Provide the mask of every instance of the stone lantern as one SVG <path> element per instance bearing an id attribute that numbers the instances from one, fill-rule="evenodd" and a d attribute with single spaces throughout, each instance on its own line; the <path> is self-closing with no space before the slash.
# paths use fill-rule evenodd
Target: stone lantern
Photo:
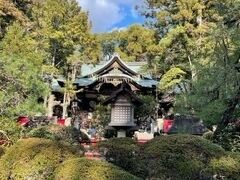
<path id="1" fill-rule="evenodd" d="M 141 99 L 137 98 L 135 94 L 126 88 L 122 87 L 121 89 L 113 93 L 104 103 L 107 104 L 111 103 L 111 121 L 108 126 L 115 128 L 117 131 L 117 137 L 126 137 L 126 131 L 131 128 L 136 127 L 136 125 L 134 122 L 134 107 L 142 104 Z"/>
<path id="2" fill-rule="evenodd" d="M 109 125 L 110 126 L 126 126 L 128 127 L 135 126 L 134 119 L 134 106 L 132 103 L 130 98 L 125 95 L 119 95 L 113 103 L 112 101 L 111 108 L 111 121 Z"/>

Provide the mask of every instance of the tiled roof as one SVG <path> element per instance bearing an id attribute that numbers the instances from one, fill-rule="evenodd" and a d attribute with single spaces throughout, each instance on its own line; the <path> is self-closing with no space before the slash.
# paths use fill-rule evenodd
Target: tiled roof
<path id="1" fill-rule="evenodd" d="M 110 64 L 117 61 L 121 66 L 123 68 L 130 73 L 131 76 L 128 78 L 130 79 L 142 87 L 151 88 L 156 85 L 157 87 L 158 81 L 153 80 L 150 75 L 146 73 L 142 73 L 142 67 L 147 64 L 145 63 L 147 62 L 130 62 L 126 63 L 121 60 L 119 56 L 114 56 L 111 60 L 107 61 L 101 62 L 97 65 L 91 65 L 83 64 L 81 68 L 81 76 L 76 78 L 75 82 L 74 83 L 81 87 L 88 86 L 94 83 L 100 79 L 97 75 L 100 71 L 104 73 L 104 68 L 106 68 L 110 66 Z M 60 91 L 61 89 L 60 84 L 65 82 L 64 78 L 60 77 L 58 78 L 53 80 L 52 85 L 52 89 L 55 91 Z M 115 71 L 111 71 L 111 73 L 102 75 L 99 77 L 106 76 L 116 75 Z M 119 74 L 118 72 L 118 76 L 122 76 L 121 75 L 125 77 L 124 74 Z"/>

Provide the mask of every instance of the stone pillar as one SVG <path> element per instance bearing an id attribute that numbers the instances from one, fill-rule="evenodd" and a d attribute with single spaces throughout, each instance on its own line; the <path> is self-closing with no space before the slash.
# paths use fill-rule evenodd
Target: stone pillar
<path id="1" fill-rule="evenodd" d="M 126 137 L 126 130 L 121 130 L 123 129 L 117 131 L 117 135 L 118 139 L 120 137 Z"/>

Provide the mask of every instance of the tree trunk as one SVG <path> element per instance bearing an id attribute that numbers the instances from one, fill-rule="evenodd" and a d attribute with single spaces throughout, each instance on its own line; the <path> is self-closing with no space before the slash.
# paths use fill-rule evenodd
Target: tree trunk
<path id="1" fill-rule="evenodd" d="M 54 43 L 53 47 L 54 47 L 52 59 L 52 66 L 55 67 L 56 59 L 56 48 Z"/>
<path id="2" fill-rule="evenodd" d="M 74 82 L 76 78 L 77 71 L 76 66 L 73 66 L 72 73 L 71 81 Z"/>
<path id="3" fill-rule="evenodd" d="M 196 73 L 197 75 L 195 67 L 192 62 L 190 55 L 186 56 L 188 57 L 189 64 L 191 72 L 191 76 L 192 82 L 196 80 Z"/>

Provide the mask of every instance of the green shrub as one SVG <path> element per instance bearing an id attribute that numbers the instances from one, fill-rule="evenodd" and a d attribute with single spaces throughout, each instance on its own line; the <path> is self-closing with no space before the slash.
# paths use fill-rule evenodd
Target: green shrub
<path id="1" fill-rule="evenodd" d="M 5 154 L 1 157 L 0 164 L 0 179 L 50 179 L 53 174 L 55 168 L 64 161 L 68 159 L 78 157 L 84 153 L 82 151 L 69 145 L 68 143 L 58 142 L 46 139 L 36 138 L 29 138 L 20 140 L 15 144 L 8 149 Z"/>
<path id="2" fill-rule="evenodd" d="M 95 160 L 90 160 L 83 158 L 74 158 L 76 159 L 71 159 L 63 163 L 56 169 L 55 174 L 55 179 L 57 180 L 61 179 L 62 180 L 89 180 L 119 180 L 135 180 L 140 179 L 126 172 L 115 166 L 103 161 Z"/>
<path id="3" fill-rule="evenodd" d="M 228 124 L 228 125 L 224 130 L 223 128 L 222 132 L 215 137 L 214 142 L 215 142 L 222 146 L 225 150 L 235 152 L 240 152 L 240 121 L 236 121 L 238 122 Z"/>
<path id="4" fill-rule="evenodd" d="M 0 130 L 4 131 L 13 143 L 14 142 L 15 142 L 20 138 L 21 134 L 22 127 L 19 125 L 18 125 L 16 121 L 6 118 L 0 116 Z"/>
<path id="5" fill-rule="evenodd" d="M 93 113 L 92 126 L 95 127 L 96 131 L 97 134 L 103 136 L 105 131 L 104 127 L 105 127 L 110 123 L 111 115 L 111 109 L 110 105 L 106 105 L 98 104 L 98 106 L 97 104 Z M 104 101 L 104 97 L 99 97 L 101 98 L 100 101 Z"/>
<path id="6" fill-rule="evenodd" d="M 130 138 L 111 138 L 110 140 L 104 141 L 99 144 L 100 151 L 103 156 L 105 156 L 106 160 L 120 167 L 129 172 L 138 176 L 143 176 L 140 174 L 145 173 L 141 171 L 141 163 L 138 159 L 139 148 L 137 144 L 136 145 L 136 141 Z"/>
<path id="7" fill-rule="evenodd" d="M 215 158 L 210 161 L 208 168 L 205 169 L 204 173 L 204 177 L 209 179 L 213 179 L 213 177 L 221 179 L 240 179 L 240 154 L 235 153 L 231 153 L 219 158 Z"/>
<path id="8" fill-rule="evenodd" d="M 59 141 L 59 140 L 67 142 L 71 144 L 79 145 L 80 140 L 89 140 L 88 136 L 82 132 L 73 127 L 69 127 L 57 125 L 53 125 L 53 124 L 51 125 L 38 127 L 31 130 L 26 136 L 29 137 L 45 138 L 48 139 Z"/>
<path id="9" fill-rule="evenodd" d="M 174 179 L 200 179 L 200 173 L 210 161 L 214 158 L 218 158 L 225 154 L 224 150 L 218 146 L 202 138 L 197 136 L 185 135 L 170 135 L 168 136 L 163 136 L 157 137 L 148 142 L 144 144 L 141 150 L 141 160 L 144 170 L 147 175 L 145 178 Z"/>
<path id="10" fill-rule="evenodd" d="M 211 179 L 225 177 L 225 179 L 240 179 L 239 175 L 240 171 L 240 154 L 230 154 L 219 146 L 199 136 L 183 135 L 178 134 L 176 135 L 170 135 L 157 137 L 142 145 L 137 145 L 135 141 L 129 138 L 113 138 L 99 144 L 100 149 L 105 156 L 106 160 L 118 166 L 135 175 L 144 179 L 169 179 L 178 180 Z"/>
<path id="11" fill-rule="evenodd" d="M 44 126 L 42 127 L 38 127 L 31 130 L 26 134 L 26 137 L 29 137 L 42 138 L 54 140 L 56 140 L 56 139 L 55 135 L 48 131 L 47 129 L 48 128 Z"/>

